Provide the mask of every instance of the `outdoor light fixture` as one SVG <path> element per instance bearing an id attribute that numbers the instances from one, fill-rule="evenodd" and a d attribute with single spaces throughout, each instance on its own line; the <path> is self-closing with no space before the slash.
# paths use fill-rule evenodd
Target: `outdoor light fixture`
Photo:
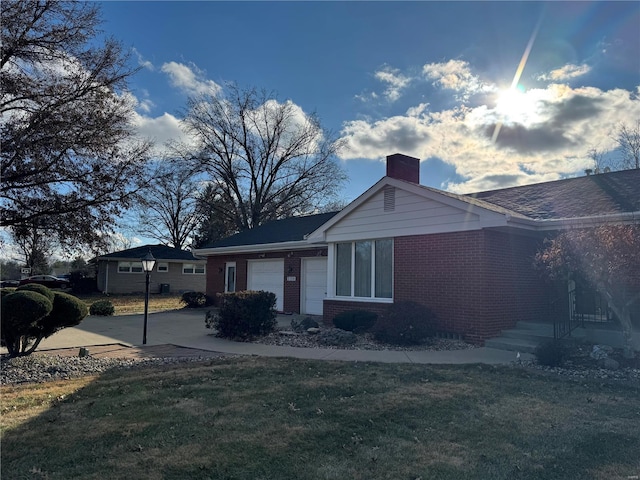
<path id="1" fill-rule="evenodd" d="M 149 249 L 147 255 L 141 259 L 142 266 L 143 270 L 146 274 L 146 288 L 145 293 L 144 316 L 143 341 L 143 345 L 146 344 L 148 313 L 149 290 L 150 280 L 150 273 L 153 269 L 155 265 L 156 260 Z"/>

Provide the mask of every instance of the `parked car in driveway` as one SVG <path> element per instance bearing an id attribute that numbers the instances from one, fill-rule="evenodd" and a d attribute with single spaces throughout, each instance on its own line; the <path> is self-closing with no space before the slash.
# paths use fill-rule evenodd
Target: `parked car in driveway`
<path id="1" fill-rule="evenodd" d="M 36 275 L 27 278 L 20 281 L 20 285 L 35 283 L 43 285 L 50 288 L 70 288 L 70 284 L 69 280 L 60 278 L 50 275 Z"/>
<path id="2" fill-rule="evenodd" d="M 16 287 L 20 285 L 20 281 L 18 280 L 4 280 L 0 281 L 0 288 L 11 287 Z"/>

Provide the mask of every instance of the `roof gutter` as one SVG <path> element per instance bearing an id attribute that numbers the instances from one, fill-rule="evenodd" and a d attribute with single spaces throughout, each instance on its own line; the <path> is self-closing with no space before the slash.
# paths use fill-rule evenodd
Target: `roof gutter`
<path id="1" fill-rule="evenodd" d="M 518 217 L 513 217 L 508 214 L 504 215 L 508 224 L 515 224 L 526 225 L 532 229 L 542 231 L 563 229 L 584 228 L 593 227 L 610 224 L 636 224 L 640 223 L 640 211 L 630 212 L 588 216 L 584 217 L 575 217 L 551 219 L 529 219 Z"/>
<path id="2" fill-rule="evenodd" d="M 291 250 L 302 250 L 317 247 L 323 247 L 327 244 L 317 245 L 310 245 L 307 241 L 303 240 L 301 241 L 280 242 L 274 243 L 233 246 L 197 249 L 193 250 L 194 253 L 203 256 L 211 256 L 233 254 L 241 254 L 256 253 L 271 252 Z"/>

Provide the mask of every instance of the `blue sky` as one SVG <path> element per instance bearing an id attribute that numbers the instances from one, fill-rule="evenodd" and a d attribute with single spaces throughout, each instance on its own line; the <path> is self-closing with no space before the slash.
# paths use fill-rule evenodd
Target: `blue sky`
<path id="1" fill-rule="evenodd" d="M 317 112 L 324 127 L 337 133 L 347 144 L 339 156 L 350 178 L 342 197 L 351 201 L 385 174 L 384 156 L 398 152 L 421 158 L 421 183 L 456 192 L 469 192 L 549 180 L 580 174 L 589 166 L 588 149 L 613 150 L 611 135 L 620 121 L 632 124 L 640 117 L 640 3 L 636 2 L 128 2 L 102 2 L 103 32 L 121 41 L 142 68 L 129 85 L 137 103 L 136 123 L 140 132 L 160 142 L 181 137 L 180 124 L 188 97 L 207 88 L 220 89 L 227 81 L 277 92 L 279 100 L 290 100 L 306 112 Z M 509 89 L 528 44 L 530 51 L 516 89 Z M 497 123 L 502 125 L 494 140 Z"/>

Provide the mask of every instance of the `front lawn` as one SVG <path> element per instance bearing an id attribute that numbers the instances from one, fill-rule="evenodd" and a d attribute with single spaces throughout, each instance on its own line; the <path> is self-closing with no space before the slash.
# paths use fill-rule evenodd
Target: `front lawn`
<path id="1" fill-rule="evenodd" d="M 265 358 L 233 358 L 108 372 L 100 376 L 59 382 L 2 388 L 2 478 L 95 479 L 425 479 L 630 479 L 640 475 L 640 396 L 637 385 L 565 380 L 508 367 L 345 363 Z"/>
<path id="2" fill-rule="evenodd" d="M 106 295 L 97 293 L 95 294 L 73 294 L 85 302 L 88 308 L 93 303 L 99 300 L 108 300 L 115 306 L 115 315 L 123 315 L 140 313 L 144 313 L 144 294 L 120 294 Z M 181 298 L 181 294 L 151 294 L 149 297 L 149 312 L 156 312 L 179 309 L 185 306 L 180 302 Z"/>

